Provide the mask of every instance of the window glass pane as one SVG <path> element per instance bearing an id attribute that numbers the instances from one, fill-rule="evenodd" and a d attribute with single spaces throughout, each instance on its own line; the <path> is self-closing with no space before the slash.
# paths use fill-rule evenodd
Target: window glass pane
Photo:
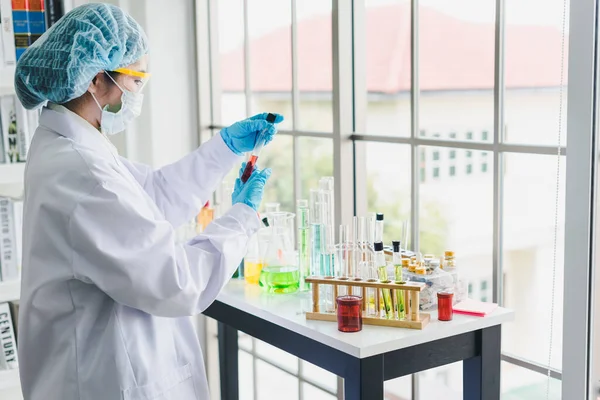
<path id="1" fill-rule="evenodd" d="M 306 381 L 319 384 L 319 385 L 332 391 L 337 391 L 337 376 L 332 373 L 303 360 L 302 361 L 302 376 Z M 305 398 L 309 399 L 312 397 L 307 397 L 305 392 Z"/>
<path id="2" fill-rule="evenodd" d="M 292 84 L 291 59 L 291 2 L 279 0 L 262 0 L 258 1 L 248 1 L 248 28 L 250 40 L 250 61 L 251 113 L 254 114 L 262 112 L 276 112 L 285 115 L 285 120 L 280 125 L 280 129 L 291 129 L 293 121 L 291 98 Z"/>
<path id="3" fill-rule="evenodd" d="M 227 126 L 234 122 L 246 118 L 246 112 L 244 61 L 244 23 L 243 0 L 221 0 L 218 4 L 218 28 L 220 67 L 220 83 L 222 92 L 221 99 L 221 124 Z"/>
<path id="4" fill-rule="evenodd" d="M 384 382 L 384 391 L 385 399 L 411 399 L 412 393 L 412 379 L 410 375 L 390 380 Z"/>
<path id="5" fill-rule="evenodd" d="M 567 80 L 569 0 L 530 1 L 506 0 L 505 56 L 505 120 L 506 124 L 505 135 L 505 142 L 550 145 L 557 144 L 557 134 L 559 121 L 561 66 L 562 26 L 563 8 L 566 9 L 567 26 L 564 52 L 564 77 L 562 131 L 561 144 L 566 145 Z M 544 13 L 539 13 L 540 7 L 544 7 Z"/>
<path id="6" fill-rule="evenodd" d="M 546 394 L 548 386 L 548 379 L 546 375 L 535 372 L 506 362 L 501 362 L 501 400 L 508 400 L 537 399 L 547 399 Z M 551 378 L 549 384 L 549 400 L 561 400 L 562 381 Z"/>
<path id="7" fill-rule="evenodd" d="M 332 63 L 331 12 L 332 8 L 331 0 L 296 0 L 298 27 L 297 35 L 298 57 L 298 68 L 299 112 L 297 128 L 301 130 L 329 132 L 333 131 L 332 82 Z"/>
<path id="8" fill-rule="evenodd" d="M 254 400 L 254 372 L 253 359 L 252 355 L 244 351 L 240 350 L 238 353 L 239 362 L 238 366 L 239 384 L 240 388 L 244 389 L 239 391 L 240 400 Z M 218 373 L 218 369 L 214 371 Z"/>
<path id="9" fill-rule="evenodd" d="M 418 374 L 419 387 L 417 399 L 420 400 L 441 399 L 448 400 L 463 400 L 463 395 L 462 362 L 455 363 L 424 371 Z"/>
<path id="10" fill-rule="evenodd" d="M 273 363 L 273 364 L 281 366 L 290 372 L 297 373 L 298 369 L 298 365 L 297 358 L 290 354 L 271 345 L 256 339 L 256 354 L 257 354 Z"/>
<path id="11" fill-rule="evenodd" d="M 243 349 L 249 352 L 251 351 L 252 347 L 252 337 L 242 332 L 238 332 L 238 345 L 240 349 Z"/>
<path id="12" fill-rule="evenodd" d="M 365 4 L 366 8 L 366 82 L 367 92 L 366 133 L 390 136 L 410 136 L 411 120 L 410 90 L 411 86 L 411 55 L 410 51 L 411 29 L 411 13 L 410 2 L 399 0 L 384 1 L 376 0 L 367 0 Z"/>
<path id="13" fill-rule="evenodd" d="M 307 383 L 302 383 L 303 395 L 303 399 L 308 400 L 335 400 L 338 398 L 332 395 L 313 386 Z"/>
<path id="14" fill-rule="evenodd" d="M 384 227 L 384 235 L 385 243 L 389 243 L 393 240 L 402 240 L 402 222 L 410 220 L 410 175 L 411 155 L 410 146 L 397 144 L 367 142 L 365 150 L 365 161 L 367 177 L 367 203 L 369 211 L 384 213 L 385 222 Z"/>
<path id="15" fill-rule="evenodd" d="M 298 141 L 300 160 L 300 168 L 301 192 L 298 197 L 309 200 L 310 189 L 318 187 L 318 180 L 324 176 L 333 176 L 333 140 L 324 138 L 300 137 Z"/>
<path id="16" fill-rule="evenodd" d="M 294 212 L 295 206 L 293 199 L 293 166 L 291 161 L 293 158 L 293 141 L 290 135 L 276 135 L 275 139 L 266 146 L 260 154 L 257 164 L 258 168 L 272 168 L 272 174 L 265 187 L 265 191 L 262 202 L 262 208 L 266 203 L 273 202 L 279 202 L 283 211 L 287 211 Z M 239 175 L 241 165 L 237 165 L 225 176 L 223 186 L 229 185 L 232 188 Z M 223 193 L 222 196 L 231 196 L 231 192 Z"/>
<path id="17" fill-rule="evenodd" d="M 292 400 L 298 400 L 299 384 L 298 378 L 283 371 L 261 360 L 256 360 L 257 372 L 256 376 L 257 380 L 256 384 L 258 393 L 257 400 L 287 399 Z"/>
<path id="18" fill-rule="evenodd" d="M 550 319 L 550 303 L 552 288 L 553 245 L 556 181 L 556 156 L 513 154 L 506 154 L 505 159 L 504 184 L 503 265 L 504 279 L 503 288 L 504 306 L 515 310 L 515 321 L 503 324 L 503 351 L 544 365 L 548 363 Z M 561 161 L 559 203 L 559 226 L 557 242 L 557 265 L 555 291 L 552 366 L 560 369 L 562 364 L 562 344 L 564 253 L 564 209 L 565 161 L 564 156 Z"/>
<path id="19" fill-rule="evenodd" d="M 419 211 L 420 225 L 420 250 L 423 254 L 428 253 L 440 256 L 446 250 L 456 251 L 457 263 L 460 272 L 460 277 L 465 287 L 469 283 L 473 283 L 475 290 L 481 289 L 484 281 L 488 281 L 491 288 L 492 267 L 493 201 L 493 177 L 491 173 L 479 173 L 467 174 L 465 168 L 468 161 L 465 150 L 456 150 L 457 159 L 451 161 L 444 159 L 438 162 L 440 175 L 437 179 L 427 179 L 420 186 L 420 207 Z M 436 168 L 426 163 L 424 166 L 429 177 L 436 174 Z M 427 146 L 425 152 L 444 151 L 445 149 Z M 473 151 L 475 157 L 480 157 L 480 151 Z M 449 167 L 450 162 L 455 165 Z"/>
<path id="20" fill-rule="evenodd" d="M 434 137 L 437 132 L 440 139 L 491 141 L 491 134 L 486 139 L 481 132 L 492 132 L 494 120 L 493 106 L 494 70 L 495 0 L 466 1 L 462 0 L 444 1 L 427 0 L 419 3 L 419 73 L 420 87 L 419 122 L 427 137 Z"/>
<path id="21" fill-rule="evenodd" d="M 291 136 L 281 135 L 277 135 L 275 139 L 261 152 L 258 162 L 259 168 L 272 168 L 272 174 L 266 185 L 262 203 L 263 207 L 266 203 L 273 202 L 279 202 L 282 211 L 294 212 L 295 206 L 293 196 L 293 162 L 293 141 Z"/>

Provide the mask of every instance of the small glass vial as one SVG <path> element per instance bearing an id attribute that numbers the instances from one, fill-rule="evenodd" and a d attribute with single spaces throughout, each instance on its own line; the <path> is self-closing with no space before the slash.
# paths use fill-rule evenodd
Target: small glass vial
<path id="1" fill-rule="evenodd" d="M 405 268 L 408 269 L 410 265 L 410 259 L 408 258 L 402 258 L 401 262 L 402 264 L 402 268 L 405 269 Z"/>
<path id="2" fill-rule="evenodd" d="M 443 268 L 446 272 L 451 272 L 455 270 L 456 266 L 455 255 L 454 251 L 445 251 L 444 255 L 444 259 Z"/>
<path id="3" fill-rule="evenodd" d="M 425 275 L 427 270 L 426 269 L 424 266 L 417 266 L 415 270 L 416 274 L 421 275 Z"/>
<path id="4" fill-rule="evenodd" d="M 408 267 L 409 272 L 415 273 L 416 272 L 417 264 L 413 263 L 410 263 Z"/>
<path id="5" fill-rule="evenodd" d="M 450 290 L 444 290 L 437 293 L 438 305 L 438 319 L 441 321 L 451 321 L 453 318 L 453 292 Z"/>
<path id="6" fill-rule="evenodd" d="M 338 296 L 336 300 L 337 304 L 337 310 L 338 330 L 342 332 L 357 332 L 362 330 L 362 297 L 352 295 Z"/>

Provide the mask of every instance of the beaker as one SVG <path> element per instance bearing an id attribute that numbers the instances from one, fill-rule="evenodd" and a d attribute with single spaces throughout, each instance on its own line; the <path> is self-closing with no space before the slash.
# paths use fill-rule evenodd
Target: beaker
<path id="1" fill-rule="evenodd" d="M 257 285 L 259 281 L 259 277 L 263 266 L 263 258 L 262 256 L 264 252 L 261 251 L 261 231 L 265 231 L 268 229 L 264 228 L 260 230 L 249 239 L 248 250 L 244 259 L 244 278 L 247 283 Z M 264 232 L 263 233 L 264 238 Z"/>
<path id="2" fill-rule="evenodd" d="M 265 214 L 275 213 L 280 212 L 280 203 L 274 202 L 270 202 L 265 204 Z"/>
<path id="3" fill-rule="evenodd" d="M 259 279 L 259 285 L 266 291 L 270 293 L 292 293 L 297 291 L 299 287 L 299 269 L 297 263 L 297 257 L 295 256 L 293 234 L 294 214 L 286 212 L 274 212 L 270 213 L 271 229 L 271 234 L 263 260 L 264 264 Z"/>

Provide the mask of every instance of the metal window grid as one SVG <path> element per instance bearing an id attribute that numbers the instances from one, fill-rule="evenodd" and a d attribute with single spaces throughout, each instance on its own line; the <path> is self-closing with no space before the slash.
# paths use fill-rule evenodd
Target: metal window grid
<path id="1" fill-rule="evenodd" d="M 473 141 L 473 132 L 466 132 L 466 140 L 445 140 L 435 136 L 428 138 L 419 126 L 419 0 L 411 0 L 411 131 L 408 137 L 373 135 L 365 134 L 366 107 L 365 58 L 365 0 L 332 0 L 333 113 L 334 121 L 332 132 L 303 131 L 298 128 L 300 119 L 298 84 L 298 65 L 296 0 L 289 0 L 291 4 L 292 105 L 293 125 L 291 130 L 281 130 L 280 134 L 293 136 L 293 159 L 294 197 L 298 198 L 300 191 L 300 177 L 298 144 L 301 137 L 333 138 L 334 152 L 334 176 L 336 180 L 336 200 L 340 206 L 336 219 L 336 224 L 353 212 L 357 214 L 366 212 L 366 199 L 363 192 L 355 189 L 366 183 L 365 168 L 359 163 L 364 163 L 365 142 L 376 142 L 402 144 L 411 146 L 411 243 L 418 248 L 419 236 L 419 186 L 421 179 L 419 163 L 419 150 L 424 146 L 433 146 L 451 149 L 465 149 L 468 157 L 472 151 L 487 151 L 492 154 L 491 169 L 493 176 L 493 271 L 492 291 L 493 300 L 502 304 L 503 284 L 502 280 L 503 178 L 502 173 L 505 154 L 515 153 L 537 155 L 556 155 L 557 149 L 553 146 L 504 143 L 504 56 L 505 0 L 496 0 L 494 83 L 494 123 L 491 142 Z M 210 56 L 209 87 L 208 94 L 200 79 L 200 104 L 210 101 L 210 112 L 200 118 L 201 127 L 213 134 L 222 127 L 220 120 L 221 95 L 218 66 L 217 13 L 217 0 L 201 0 L 196 7 L 206 7 L 208 18 L 208 35 L 197 35 L 198 47 L 207 45 Z M 595 18 L 597 10 L 597 0 L 584 0 L 571 7 L 571 43 L 584 40 L 587 49 L 596 45 Z M 244 59 L 246 110 L 250 114 L 250 47 L 248 29 L 248 0 L 244 0 Z M 502 360 L 545 375 L 547 367 L 511 354 L 502 354 Z M 594 121 L 589 104 L 581 100 L 572 113 L 569 109 L 569 122 L 576 115 L 581 115 L 584 121 Z M 578 358 L 589 349 L 589 331 L 584 344 L 572 342 L 565 334 L 565 347 L 577 348 Z M 578 69 L 569 67 L 569 75 L 575 77 L 579 70 L 584 72 L 579 80 L 595 81 L 595 76 L 587 65 Z M 583 46 L 570 46 L 570 64 L 585 51 Z M 565 294 L 565 304 L 585 305 L 582 298 L 570 299 Z M 353 169 L 352 182 L 342 181 L 342 171 Z M 575 104 L 576 94 L 571 83 L 568 104 Z M 551 378 L 562 379 L 562 371 L 550 369 Z M 413 398 L 418 398 L 418 381 L 413 379 Z M 560 146 L 560 155 L 567 156 L 566 146 Z M 577 313 L 578 320 L 586 320 L 587 316 Z M 577 282 L 589 284 L 590 277 Z M 570 253 L 568 239 L 564 253 Z M 268 360 L 262 360 L 284 370 Z M 318 384 L 307 382 L 323 390 Z M 578 87 L 579 92 L 590 93 Z M 595 96 L 588 102 L 594 104 Z M 584 207 L 590 217 L 592 212 Z M 578 155 L 584 150 L 577 148 Z M 569 148 L 573 141 L 570 135 Z M 571 332 L 566 326 L 565 333 Z M 580 329 L 576 334 L 583 335 Z M 586 60 L 592 57 L 588 53 Z M 252 351 L 254 357 L 260 358 Z"/>

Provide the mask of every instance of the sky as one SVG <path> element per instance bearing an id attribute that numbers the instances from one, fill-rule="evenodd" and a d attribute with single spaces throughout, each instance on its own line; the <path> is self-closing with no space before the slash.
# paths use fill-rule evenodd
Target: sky
<path id="1" fill-rule="evenodd" d="M 566 4 L 567 16 L 567 34 L 568 32 L 568 16 L 569 0 L 505 0 L 505 16 L 508 24 L 538 25 L 553 26 L 562 30 L 563 9 Z M 248 0 L 249 8 L 249 33 L 251 37 L 258 37 L 278 28 L 290 24 L 291 18 L 291 1 L 275 0 Z M 493 23 L 495 19 L 495 1 L 491 0 L 420 0 L 420 6 L 429 7 L 466 21 L 484 23 Z M 219 10 L 219 40 L 221 52 L 227 52 L 241 45 L 244 31 L 243 20 L 243 0 L 220 0 L 218 4 Z M 323 15 L 331 12 L 331 0 L 296 0 L 298 20 L 310 18 L 316 15 Z M 406 3 L 410 0 L 365 0 L 366 7 L 376 7 L 385 5 Z"/>

